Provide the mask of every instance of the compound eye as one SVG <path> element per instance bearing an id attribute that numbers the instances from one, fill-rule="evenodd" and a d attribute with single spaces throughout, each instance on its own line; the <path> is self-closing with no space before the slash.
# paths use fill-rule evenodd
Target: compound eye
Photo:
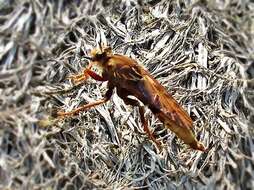
<path id="1" fill-rule="evenodd" d="M 102 58 L 101 57 L 101 54 L 98 53 L 94 56 L 98 59 Z"/>
<path id="2" fill-rule="evenodd" d="M 102 52 L 104 53 L 98 53 L 95 55 L 96 59 L 101 59 L 105 57 L 106 56 L 106 52 Z"/>
<path id="3" fill-rule="evenodd" d="M 106 57 L 107 53 L 105 52 L 101 53 L 96 54 L 96 58 L 100 59 L 104 57 Z"/>
<path id="4" fill-rule="evenodd" d="M 113 49 L 109 46 L 105 48 L 104 51 L 107 52 L 111 52 L 112 50 Z"/>

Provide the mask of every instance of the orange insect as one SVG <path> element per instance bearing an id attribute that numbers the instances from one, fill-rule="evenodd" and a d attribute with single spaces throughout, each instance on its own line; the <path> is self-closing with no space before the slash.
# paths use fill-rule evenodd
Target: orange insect
<path id="1" fill-rule="evenodd" d="M 193 126 L 193 121 L 187 113 L 166 90 L 148 71 L 143 68 L 134 60 L 126 56 L 117 54 L 113 54 L 110 47 L 99 47 L 101 48 L 91 50 L 91 57 L 87 57 L 90 61 L 88 68 L 86 68 L 82 74 L 71 77 L 76 83 L 86 80 L 89 76 L 98 81 L 108 81 L 108 89 L 104 98 L 77 108 L 69 112 L 58 112 L 58 116 L 66 116 L 76 114 L 97 105 L 104 103 L 109 100 L 112 95 L 114 87 L 116 90 L 117 94 L 127 105 L 138 106 L 142 124 L 143 124 L 144 130 L 152 141 L 160 148 L 160 142 L 158 142 L 150 131 L 144 115 L 144 107 L 140 105 L 139 101 L 129 97 L 131 95 L 135 97 L 145 105 L 149 107 L 153 114 L 155 114 L 163 124 L 177 135 L 184 143 L 188 144 L 191 148 L 202 151 L 206 151 L 206 149 L 202 143 L 197 140 L 192 130 Z M 102 68 L 102 77 L 90 69 L 94 64 Z"/>

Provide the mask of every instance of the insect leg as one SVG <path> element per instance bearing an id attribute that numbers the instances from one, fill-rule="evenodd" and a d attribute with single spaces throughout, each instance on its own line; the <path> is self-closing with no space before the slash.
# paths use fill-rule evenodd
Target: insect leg
<path id="1" fill-rule="evenodd" d="M 147 134 L 149 138 L 150 139 L 155 143 L 159 150 L 161 150 L 161 143 L 158 141 L 156 139 L 153 134 L 149 129 L 147 120 L 145 119 L 144 112 L 144 107 L 140 105 L 138 101 L 127 97 L 128 93 L 125 92 L 125 90 L 119 89 L 117 89 L 117 94 L 118 94 L 120 98 L 122 98 L 125 103 L 125 104 L 134 106 L 138 106 L 139 110 L 139 115 L 140 113 L 141 120 L 144 130 Z"/>
<path id="2" fill-rule="evenodd" d="M 107 79 L 103 76 L 98 75 L 98 74 L 91 70 L 92 65 L 91 62 L 85 70 L 84 70 L 82 74 L 75 75 L 68 77 L 74 81 L 74 83 L 78 83 L 86 80 L 88 77 L 89 76 L 98 81 L 107 81 Z"/>
<path id="3" fill-rule="evenodd" d="M 147 121 L 145 118 L 144 113 L 144 108 L 143 106 L 139 106 L 139 111 L 141 119 L 142 124 L 144 128 L 144 130 L 147 134 L 150 139 L 155 143 L 159 150 L 161 150 L 161 143 L 158 141 L 156 139 L 152 133 L 149 129 Z"/>
<path id="4" fill-rule="evenodd" d="M 111 97 L 113 93 L 113 87 L 109 85 L 108 88 L 107 92 L 106 93 L 104 98 L 91 103 L 89 103 L 85 105 L 79 107 L 69 112 L 61 112 L 61 111 L 56 114 L 61 117 L 62 116 L 68 116 L 72 115 L 77 114 L 82 111 L 86 110 L 93 107 L 97 105 L 99 105 L 108 101 Z"/>
<path id="5" fill-rule="evenodd" d="M 87 74 L 95 80 L 100 81 L 108 81 L 106 80 L 108 79 L 103 76 L 101 76 L 89 69 L 86 71 Z"/>
<path id="6" fill-rule="evenodd" d="M 68 77 L 69 79 L 73 80 L 74 83 L 78 83 L 82 81 L 85 81 L 88 77 L 87 70 L 90 70 L 92 68 L 92 64 L 91 61 L 86 69 L 84 69 L 83 73 L 75 75 L 72 75 Z"/>
<path id="7" fill-rule="evenodd" d="M 106 81 L 108 80 L 104 77 L 99 75 L 93 71 L 89 69 L 86 69 L 84 72 L 84 74 L 81 74 L 73 77 L 76 77 L 71 79 L 75 80 L 74 81 L 74 83 L 78 83 L 84 81 L 88 78 L 88 76 L 92 77 L 94 80 L 101 81 Z"/>

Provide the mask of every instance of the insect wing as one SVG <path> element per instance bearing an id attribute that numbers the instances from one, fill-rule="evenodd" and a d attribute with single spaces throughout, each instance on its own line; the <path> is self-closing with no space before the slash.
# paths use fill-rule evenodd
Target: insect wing
<path id="1" fill-rule="evenodd" d="M 193 121 L 187 113 L 166 90 L 163 86 L 156 81 L 152 76 L 148 75 L 145 76 L 145 81 L 144 85 L 148 90 L 150 92 L 150 96 L 154 97 L 152 102 L 151 105 L 157 106 L 158 110 L 159 110 L 156 114 L 157 116 L 165 125 L 168 128 L 187 144 L 190 145 L 191 148 L 202 151 L 206 151 L 206 149 L 202 143 L 197 140 L 192 130 L 193 125 Z"/>
<path id="2" fill-rule="evenodd" d="M 164 87 L 155 80 L 152 76 L 148 75 L 147 74 L 144 78 L 145 82 L 145 86 L 148 90 L 150 94 L 150 96 L 154 97 L 152 103 L 153 104 L 159 109 L 162 118 L 159 119 L 162 119 L 164 123 L 166 119 L 171 121 L 170 122 L 178 126 L 178 127 L 187 128 L 192 128 L 192 120 L 188 114 L 187 113 L 175 99 L 168 93 Z"/>

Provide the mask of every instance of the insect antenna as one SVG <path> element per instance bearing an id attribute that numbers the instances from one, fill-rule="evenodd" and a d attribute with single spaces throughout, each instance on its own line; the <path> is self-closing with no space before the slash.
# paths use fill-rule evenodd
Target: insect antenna
<path id="1" fill-rule="evenodd" d="M 99 47 L 101 52 L 102 52 L 102 40 L 100 35 L 99 43 Z"/>
<path id="2" fill-rule="evenodd" d="M 92 58 L 91 57 L 83 56 L 83 58 L 90 60 L 92 60 Z"/>
<path id="3" fill-rule="evenodd" d="M 103 49 L 107 47 L 107 41 L 105 36 L 103 32 L 100 32 L 99 39 L 99 43 L 98 41 L 100 50 L 102 52 L 106 49 Z"/>

